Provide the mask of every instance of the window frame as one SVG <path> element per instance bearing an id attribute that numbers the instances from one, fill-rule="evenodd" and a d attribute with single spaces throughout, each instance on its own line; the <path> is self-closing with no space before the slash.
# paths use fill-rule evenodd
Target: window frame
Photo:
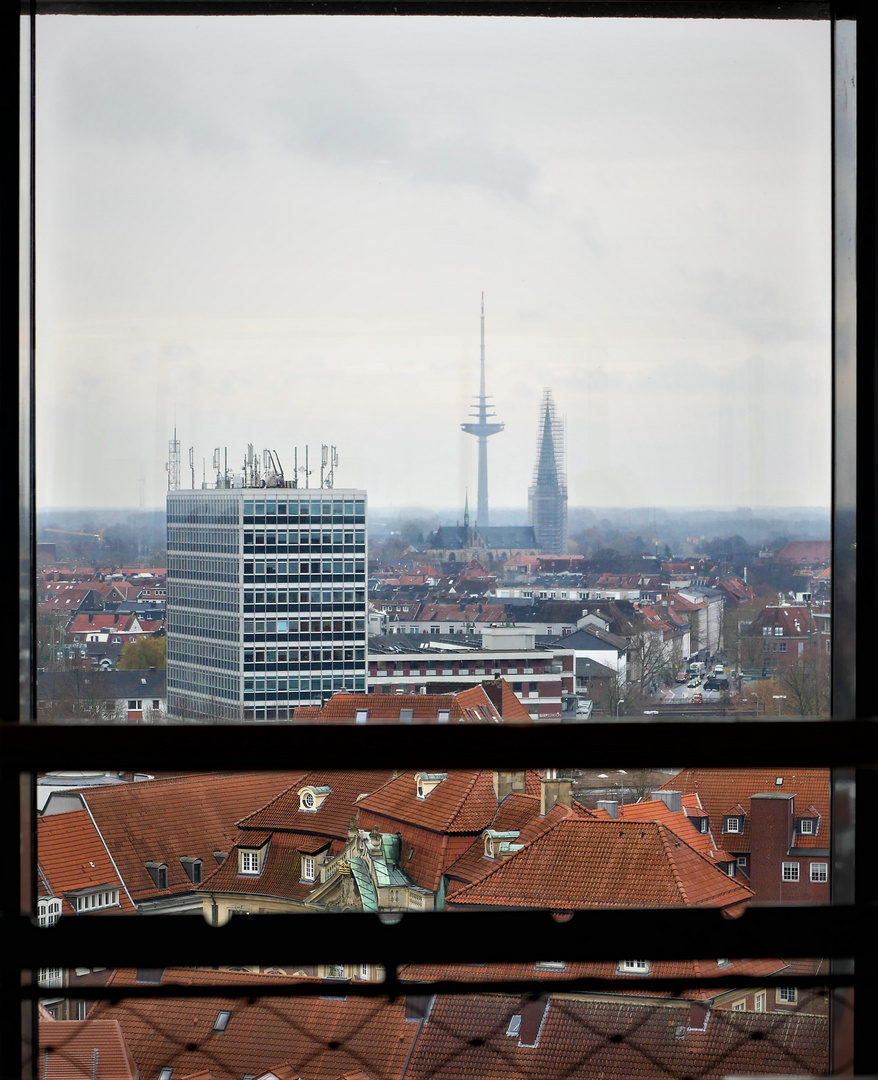
<path id="1" fill-rule="evenodd" d="M 833 513 L 834 607 L 841 624 L 832 653 L 834 715 L 845 717 L 877 715 L 876 690 L 865 680 L 854 682 L 860 656 L 865 670 L 868 657 L 874 654 L 876 632 L 866 617 L 857 619 L 857 612 L 873 608 L 874 588 L 850 571 L 856 567 L 856 549 L 873 551 L 876 529 L 874 487 L 875 432 L 867 429 L 874 403 L 875 378 L 872 368 L 875 338 L 874 312 L 870 312 L 868 288 L 853 297 L 859 315 L 853 355 L 848 328 L 839 324 L 835 335 L 836 357 L 835 485 Z M 836 768 L 836 794 L 842 792 L 832 819 L 834 840 L 838 830 L 855 828 L 844 802 L 850 802 L 850 785 L 866 812 L 857 815 L 856 835 L 864 850 L 869 851 L 867 831 L 860 823 L 870 822 L 878 803 L 878 789 L 869 766 L 875 759 L 871 747 L 872 730 L 863 724 L 850 730 L 848 740 L 834 738 L 827 725 L 812 728 L 810 733 L 823 743 L 828 762 Z M 0 785 L 0 796 L 8 822 L 23 822 L 26 836 L 33 832 L 27 802 L 19 796 L 28 789 L 36 763 L 50 760 L 45 747 L 35 747 L 25 731 L 32 717 L 34 696 L 32 671 L 21 680 L 18 667 L 13 671 L 8 657 L 12 685 L 21 685 L 22 729 L 16 730 L 17 721 L 5 715 L 0 721 L 6 741 L 13 751 L 0 759 L 3 777 L 11 782 Z M 857 219 L 855 265 L 863 283 L 869 280 L 875 258 L 875 223 L 870 211 L 875 182 L 875 162 L 867 147 L 874 146 L 875 121 L 874 106 L 875 72 L 862 62 L 857 73 L 857 95 L 860 105 L 856 186 L 862 212 Z M 25 850 L 9 881 L 3 911 L 10 914 L 25 941 L 37 941 L 30 933 L 29 911 L 33 911 L 33 850 Z M 841 868 L 834 876 L 833 895 L 860 911 L 878 898 L 875 868 L 862 859 Z M 6 431 L 8 458 L 19 457 L 23 499 L 22 526 L 25 549 L 33 563 L 34 507 L 30 499 L 32 459 L 30 450 L 20 455 L 16 432 Z M 878 1041 L 870 1023 L 859 1024 L 853 1039 L 855 1070 L 859 1073 L 878 1072 Z M 22 1060 L 21 1051 L 13 1049 L 17 1040 L 7 1038 L 19 1028 L 18 1010 L 10 1009 L 0 1019 L 3 1071 L 18 1076 Z M 856 13 L 833 4 L 832 14 L 850 19 L 857 27 L 858 45 L 866 59 L 874 37 L 875 13 L 862 4 Z M 13 316 L 0 321 L 0 333 L 8 356 L 19 355 L 16 288 L 5 289 L 4 312 Z M 2 55 L 7 56 L 6 72 L 18 72 L 21 58 L 19 40 L 20 24 L 17 11 L 10 33 L 0 35 Z M 29 566 L 23 565 L 23 650 L 26 659 L 33 639 L 33 625 L 28 619 Z M 876 992 L 864 984 L 857 992 L 856 1013 L 868 1018 L 875 1014 Z M 31 402 L 26 396 L 33 379 L 25 364 L 23 384 L 25 400 L 23 404 L 24 447 L 31 439 Z M 863 936 L 853 947 L 860 970 L 873 970 L 876 955 Z M 7 960 L 2 963 L 2 984 L 16 994 L 22 995 L 18 973 Z M 18 374 L 10 363 L 2 374 L 9 401 L 19 399 Z M 845 278 L 838 268 L 851 250 L 844 247 L 843 230 L 835 226 L 837 277 Z M 18 250 L 4 265 L 11 271 L 6 281 L 18 280 Z M 692 17 L 694 8 L 706 6 L 695 2 L 684 12 L 682 6 L 669 13 L 674 17 Z M 836 87 L 844 84 L 844 58 L 836 59 Z M 845 169 L 837 137 L 834 163 L 838 173 Z M 52 11 L 51 5 L 39 0 L 30 17 Z M 837 103 L 836 127 L 852 115 Z M 643 6 L 634 2 L 625 14 L 645 14 Z M 809 728 L 790 725 L 788 733 L 807 735 Z M 9 189 L 14 191 L 19 180 L 15 161 Z M 788 5 L 787 11 L 819 7 L 805 3 Z M 643 923 L 643 914 L 626 922 L 634 928 Z M 114 743 L 115 756 L 124 756 L 124 744 Z M 841 925 L 840 918 L 821 921 L 821 926 Z M 105 9 L 109 15 L 120 0 L 110 0 Z M 99 940 L 89 933 L 81 941 L 84 945 Z M 660 723 L 655 729 L 673 731 L 673 724 Z M 699 748 L 691 741 L 692 758 L 700 758 Z M 849 286 L 842 280 L 836 290 L 836 297 Z M 100 921 L 88 929 L 94 932 L 103 930 Z M 424 733 L 423 748 L 429 747 L 429 733 Z M 837 218 L 844 211 L 836 197 Z M 252 4 L 247 13 L 252 14 L 260 5 Z M 127 749 L 138 748 L 134 738 Z M 5 179 L 10 180 L 10 169 L 5 168 Z M 569 741 L 570 727 L 563 733 Z M 713 939 L 722 942 L 721 932 Z"/>

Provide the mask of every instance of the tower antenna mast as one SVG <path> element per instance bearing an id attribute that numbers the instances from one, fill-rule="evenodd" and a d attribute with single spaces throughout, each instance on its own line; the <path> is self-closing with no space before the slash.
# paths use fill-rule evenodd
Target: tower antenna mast
<path id="1" fill-rule="evenodd" d="M 478 489 L 476 523 L 477 527 L 489 526 L 487 447 L 487 438 L 503 430 L 506 424 L 492 420 L 496 415 L 486 393 L 485 360 L 485 327 L 484 294 L 482 292 L 481 303 L 480 337 L 481 341 L 480 356 L 480 394 L 474 398 L 471 414 L 472 421 L 461 425 L 462 431 L 478 437 Z"/>

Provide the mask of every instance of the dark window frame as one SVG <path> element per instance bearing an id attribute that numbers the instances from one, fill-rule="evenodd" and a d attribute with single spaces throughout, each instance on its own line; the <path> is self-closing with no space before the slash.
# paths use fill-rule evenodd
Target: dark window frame
<path id="1" fill-rule="evenodd" d="M 876 551 L 875 310 L 872 300 L 875 253 L 875 72 L 869 61 L 876 44 L 876 16 L 870 5 L 804 2 L 772 5 L 773 17 L 850 19 L 857 29 L 857 131 L 845 95 L 850 58 L 835 53 L 834 206 L 835 275 L 834 380 L 833 604 L 836 646 L 832 651 L 834 716 L 873 717 L 878 713 L 874 680 L 856 680 L 856 671 L 867 671 L 875 654 L 876 630 L 872 624 L 876 587 L 870 565 L 857 579 L 856 555 Z M 640 741 L 645 753 L 674 737 L 686 739 L 693 765 L 719 763 L 718 743 L 722 743 L 722 764 L 817 763 L 834 766 L 833 847 L 839 861 L 832 874 L 832 891 L 838 907 L 791 910 L 752 909 L 745 920 L 714 926 L 709 912 L 582 912 L 616 951 L 678 954 L 681 947 L 646 950 L 647 923 L 653 943 L 661 927 L 682 932 L 686 950 L 709 948 L 703 955 L 759 955 L 759 943 L 776 943 L 786 924 L 834 960 L 836 974 L 845 979 L 849 958 L 863 974 L 875 970 L 873 904 L 878 897 L 874 859 L 841 859 L 843 844 L 857 838 L 868 853 L 878 811 L 874 723 L 842 719 L 831 722 L 763 723 L 757 751 L 744 730 L 738 740 L 710 739 L 712 723 L 700 724 L 698 743 L 673 723 L 653 723 Z M 7 713 L 0 721 L 0 801 L 6 826 L 33 838 L 19 865 L 10 866 L 1 910 L 33 966 L 48 966 L 47 938 L 30 921 L 35 908 L 35 830 L 27 809 L 35 771 L 80 757 L 92 766 L 161 768 L 154 749 L 185 746 L 187 766 L 196 761 L 192 730 L 150 729 L 151 746 L 134 730 L 91 729 L 84 727 L 57 728 L 49 741 L 30 725 L 35 697 L 28 657 L 33 655 L 32 581 L 35 551 L 32 450 L 20 454 L 20 445 L 33 446 L 33 375 L 28 363 L 20 373 L 9 361 L 0 370 L 6 401 L 21 401 L 22 443 L 14 425 L 5 425 L 6 461 L 19 460 L 22 613 L 21 657 L 14 671 L 7 653 L 7 685 L 19 685 L 21 725 Z M 84 951 L 97 960 L 120 946 L 149 960 L 170 957 L 167 919 L 130 921 L 99 916 L 86 920 L 61 920 L 51 935 L 58 964 L 75 966 Z M 471 746 L 449 739 L 456 731 L 414 725 L 401 753 L 399 728 L 384 737 L 378 725 L 370 730 L 370 752 L 415 768 L 435 745 L 451 767 L 488 762 L 488 732 L 468 731 Z M 621 9 L 612 3 L 501 4 L 488 1 L 479 10 L 491 14 L 716 16 L 712 3 L 662 4 L 660 13 L 635 0 Z M 28 1038 L 34 1022 L 36 989 L 20 985 L 20 972 L 11 955 L 0 960 L 3 990 L 35 1005 L 23 1014 L 10 1007 L 0 1013 L 0 1074 L 22 1076 L 21 1023 Z M 572 936 L 532 912 L 493 915 L 498 941 L 528 941 L 543 955 L 573 955 Z M 856 1073 L 878 1073 L 878 1037 L 871 1020 L 878 1011 L 878 990 L 851 973 L 848 981 L 857 984 L 853 1046 Z M 5 356 L 19 355 L 17 282 L 20 276 L 18 236 L 6 234 L 0 256 L 4 284 L 0 334 Z M 510 765 L 546 759 L 553 751 L 571 753 L 571 726 L 554 731 L 541 726 L 539 751 L 525 731 L 508 732 L 504 753 Z M 18 100 L 21 55 L 20 18 L 14 7 L 3 12 L 0 53 L 7 97 Z M 424 933 L 408 934 L 405 923 L 390 929 L 369 919 L 368 928 L 384 958 L 402 961 L 429 951 Z M 277 928 L 266 934 L 259 919 L 248 920 L 246 937 L 232 926 L 207 946 L 252 952 L 271 946 Z M 210 750 L 200 742 L 197 766 L 240 759 L 240 729 L 212 727 Z M 17 220 L 20 177 L 14 153 L 0 159 L 7 222 Z M 123 4 L 35 0 L 30 15 L 58 12 L 119 13 Z M 333 941 L 340 955 L 350 934 L 352 962 L 367 923 L 353 915 Z M 619 727 L 589 725 L 587 749 L 613 746 Z M 328 742 L 316 729 L 309 754 L 320 765 L 335 759 Z M 725 5 L 726 15 L 766 18 L 766 7 L 755 4 Z M 856 147 L 856 225 L 852 217 L 848 151 Z M 230 2 L 227 12 L 257 14 L 268 5 Z M 206 942 L 196 932 L 185 950 L 194 964 Z M 354 14 L 356 3 L 327 1 L 321 10 Z M 312 4 L 287 3 L 274 11 L 313 13 Z M 415 1 L 409 13 L 435 14 L 433 5 Z M 138 9 L 142 13 L 168 11 L 159 0 Z M 369 10 L 391 13 L 395 5 L 376 0 Z M 204 10 L 183 1 L 170 8 L 173 12 Z M 27 323 L 33 355 L 33 298 Z M 33 134 L 24 132 L 25 147 L 33 153 Z M 311 734 L 296 728 L 299 746 Z M 197 929 L 191 917 L 186 917 L 187 934 Z M 439 923 L 432 938 L 447 938 Z M 24 223 L 33 244 L 33 220 Z"/>

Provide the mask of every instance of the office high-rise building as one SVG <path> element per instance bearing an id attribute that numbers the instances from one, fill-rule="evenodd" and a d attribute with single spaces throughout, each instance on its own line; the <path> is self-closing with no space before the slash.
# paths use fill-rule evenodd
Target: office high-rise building
<path id="1" fill-rule="evenodd" d="M 284 720 L 301 704 L 320 704 L 337 690 L 366 691 L 366 495 L 362 490 L 294 488 L 287 483 L 277 487 L 232 486 L 226 477 L 215 487 L 167 492 L 168 544 L 168 712 L 174 717 L 212 720 Z"/>
<path id="2" fill-rule="evenodd" d="M 567 490 L 563 422 L 556 414 L 551 391 L 546 389 L 541 403 L 536 458 L 533 481 L 528 493 L 529 522 L 533 527 L 541 552 L 547 554 L 566 554 L 567 530 Z"/>

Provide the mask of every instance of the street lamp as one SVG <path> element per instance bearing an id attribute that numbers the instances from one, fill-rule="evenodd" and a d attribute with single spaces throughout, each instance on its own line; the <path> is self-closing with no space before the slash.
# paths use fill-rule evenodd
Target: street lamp
<path id="1" fill-rule="evenodd" d="M 781 704 L 780 704 L 782 700 L 786 700 L 787 695 L 773 695 L 773 699 L 778 700 L 778 715 L 780 718 L 781 712 Z"/>
<path id="2" fill-rule="evenodd" d="M 616 719 L 619 720 L 619 712 L 620 706 L 625 703 L 625 699 L 621 699 L 617 702 L 616 711 Z"/>

